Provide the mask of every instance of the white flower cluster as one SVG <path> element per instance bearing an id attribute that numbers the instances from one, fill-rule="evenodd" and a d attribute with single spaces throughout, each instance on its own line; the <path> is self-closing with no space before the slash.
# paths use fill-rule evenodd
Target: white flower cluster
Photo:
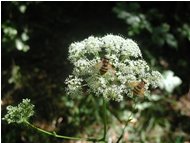
<path id="1" fill-rule="evenodd" d="M 141 52 L 137 44 L 133 40 L 129 39 L 125 39 L 119 36 L 109 34 L 103 37 L 95 37 L 91 36 L 83 41 L 79 42 L 72 43 L 69 48 L 69 59 L 74 66 L 73 72 L 71 76 L 66 80 L 68 94 L 73 95 L 79 95 L 84 93 L 84 88 L 89 88 L 85 92 L 99 96 L 103 96 L 104 98 L 118 101 L 122 100 L 124 95 L 131 93 L 132 89 L 129 85 L 130 82 L 139 82 L 146 79 L 147 83 L 145 87 L 144 87 L 147 91 L 150 84 L 155 87 L 158 85 L 159 81 L 162 77 L 160 73 L 156 71 L 151 71 L 147 63 L 143 60 Z M 108 59 L 111 66 L 106 72 L 105 74 L 100 74 L 100 70 L 102 67 L 102 60 L 105 56 Z"/>
<path id="2" fill-rule="evenodd" d="M 82 79 L 72 75 L 70 75 L 69 78 L 67 78 L 65 82 L 68 86 L 67 91 L 67 93 L 71 95 L 76 96 L 82 93 L 82 85 L 81 87 L 82 83 L 83 80 Z"/>
<path id="3" fill-rule="evenodd" d="M 7 124 L 14 123 L 18 123 L 18 124 L 27 122 L 32 115 L 33 117 L 34 111 L 34 105 L 30 103 L 30 99 L 23 99 L 21 103 L 16 106 L 10 106 L 12 105 L 7 106 L 7 113 L 4 117 L 3 120 L 5 120 L 9 123 Z"/>

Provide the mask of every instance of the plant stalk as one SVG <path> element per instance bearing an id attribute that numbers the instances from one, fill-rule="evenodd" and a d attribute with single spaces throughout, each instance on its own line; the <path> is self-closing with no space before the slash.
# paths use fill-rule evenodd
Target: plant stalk
<path id="1" fill-rule="evenodd" d="M 96 142 L 101 141 L 101 139 L 91 138 L 86 138 L 74 137 L 59 135 L 55 133 L 57 132 L 50 132 L 37 127 L 30 123 L 31 122 L 25 121 L 26 125 L 27 125 L 44 134 L 46 134 L 50 136 L 53 136 L 57 138 L 67 139 L 74 140 L 83 140 Z"/>
<path id="2" fill-rule="evenodd" d="M 104 128 L 104 132 L 102 140 L 105 141 L 107 132 L 107 104 L 105 99 L 103 97 L 103 118 Z"/>

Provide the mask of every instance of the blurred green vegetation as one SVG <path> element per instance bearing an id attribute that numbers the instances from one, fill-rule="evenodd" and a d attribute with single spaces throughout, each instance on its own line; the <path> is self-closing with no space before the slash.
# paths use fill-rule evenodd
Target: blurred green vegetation
<path id="1" fill-rule="evenodd" d="M 5 113 L 6 106 L 10 104 L 16 104 L 24 98 L 30 98 L 35 107 L 36 114 L 32 120 L 37 126 L 51 131 L 56 130 L 59 134 L 84 136 L 89 135 L 94 136 L 98 136 L 102 133 L 101 122 L 101 112 L 100 107 L 102 103 L 97 97 L 78 97 L 73 99 L 65 95 L 64 81 L 72 70 L 72 66 L 67 60 L 69 44 L 75 41 L 79 41 L 91 35 L 98 36 L 102 36 L 108 33 L 117 34 L 127 38 L 131 38 L 137 42 L 141 50 L 146 61 L 161 72 L 169 70 L 173 71 L 176 75 L 182 79 L 182 84 L 171 93 L 169 93 L 163 89 L 157 89 L 152 91 L 153 95 L 148 99 L 137 99 L 137 105 L 136 109 L 132 108 L 134 103 L 131 99 L 126 98 L 123 102 L 119 103 L 115 102 L 110 102 L 109 109 L 109 126 L 121 133 L 122 120 L 126 120 L 131 111 L 137 118 L 136 124 L 131 124 L 127 126 L 126 134 L 121 142 L 128 142 L 151 142 L 158 143 L 165 142 L 182 143 L 185 141 L 190 141 L 190 121 L 189 105 L 190 101 L 186 100 L 186 93 L 188 92 L 190 80 L 190 60 L 189 56 L 190 50 L 190 2 L 17 2 L 15 1 L 11 2 L 2 2 L 1 9 L 2 15 L 1 32 L 2 72 L 1 90 L 2 92 L 2 117 Z M 2 142 L 7 143 L 22 143 L 53 142 L 58 143 L 66 141 L 45 136 L 27 128 L 14 125 L 8 125 L 2 120 Z M 120 118 L 119 123 L 116 119 Z M 181 102 L 186 101 L 187 103 Z"/>

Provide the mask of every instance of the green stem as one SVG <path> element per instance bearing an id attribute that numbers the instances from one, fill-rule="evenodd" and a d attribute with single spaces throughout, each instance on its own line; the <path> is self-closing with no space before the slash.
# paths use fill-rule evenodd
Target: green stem
<path id="1" fill-rule="evenodd" d="M 128 124 L 131 120 L 132 119 L 130 119 L 132 114 L 131 114 L 125 124 L 124 128 L 122 130 L 121 134 L 118 139 L 116 143 L 119 143 L 121 139 L 122 139 L 125 132 L 125 130 Z"/>
<path id="2" fill-rule="evenodd" d="M 91 138 L 87 138 L 73 137 L 65 136 L 56 134 L 56 132 L 50 132 L 37 127 L 30 123 L 31 122 L 25 121 L 26 124 L 38 131 L 45 134 L 50 135 L 48 136 L 53 136 L 57 138 L 67 139 L 74 140 L 80 140 L 93 141 L 93 142 L 98 141 L 96 142 L 101 141 L 101 139 Z"/>
<path id="3" fill-rule="evenodd" d="M 106 136 L 107 132 L 107 111 L 106 107 L 107 109 L 106 105 L 106 101 L 103 97 L 103 118 L 104 128 L 104 132 L 102 140 L 105 141 Z"/>
<path id="4" fill-rule="evenodd" d="M 104 129 L 104 133 L 102 138 L 101 139 L 93 138 L 86 138 L 74 137 L 59 135 L 55 133 L 57 132 L 50 132 L 37 127 L 30 123 L 31 122 L 25 121 L 24 123 L 29 126 L 42 133 L 50 136 L 53 136 L 57 138 L 67 139 L 74 140 L 82 140 L 96 142 L 102 142 L 100 141 L 106 142 L 107 126 L 107 112 L 106 101 L 103 97 L 103 117 Z"/>
<path id="5" fill-rule="evenodd" d="M 124 128 L 122 130 L 121 134 L 118 139 L 116 143 L 119 143 L 121 139 L 122 139 L 125 132 L 125 130 L 128 124 L 131 120 L 132 114 L 134 113 L 131 113 L 128 118 L 128 119 L 125 124 Z M 135 110 L 136 106 L 136 101 L 135 99 L 133 106 L 133 110 Z M 118 117 L 118 119 L 119 119 L 119 118 Z"/>

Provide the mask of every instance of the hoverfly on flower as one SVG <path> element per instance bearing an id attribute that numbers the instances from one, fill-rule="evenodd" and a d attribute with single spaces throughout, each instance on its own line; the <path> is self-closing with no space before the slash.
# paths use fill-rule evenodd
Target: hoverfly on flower
<path id="1" fill-rule="evenodd" d="M 115 70 L 112 65 L 109 61 L 110 60 L 106 57 L 103 57 L 101 61 L 101 62 L 98 63 L 94 66 L 98 69 L 99 69 L 100 74 L 103 75 L 108 72 L 112 73 L 114 75 L 115 74 Z"/>
<path id="2" fill-rule="evenodd" d="M 132 89 L 133 95 L 137 95 L 144 96 L 145 90 L 145 86 L 147 83 L 147 81 L 143 79 L 142 81 L 138 82 L 130 82 L 127 84 L 131 87 L 133 87 L 133 91 Z"/>

